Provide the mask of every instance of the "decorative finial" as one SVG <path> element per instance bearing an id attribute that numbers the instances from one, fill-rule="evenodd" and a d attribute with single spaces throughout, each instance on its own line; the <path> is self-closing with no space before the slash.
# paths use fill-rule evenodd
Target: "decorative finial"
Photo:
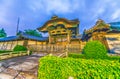
<path id="1" fill-rule="evenodd" d="M 58 16 L 54 14 L 51 18 L 52 19 L 57 19 L 58 17 Z"/>

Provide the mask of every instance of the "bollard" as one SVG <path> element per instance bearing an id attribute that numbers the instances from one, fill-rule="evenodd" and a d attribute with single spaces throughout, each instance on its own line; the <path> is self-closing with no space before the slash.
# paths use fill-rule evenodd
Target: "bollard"
<path id="1" fill-rule="evenodd" d="M 30 55 L 30 51 L 28 49 L 27 54 L 28 55 Z"/>

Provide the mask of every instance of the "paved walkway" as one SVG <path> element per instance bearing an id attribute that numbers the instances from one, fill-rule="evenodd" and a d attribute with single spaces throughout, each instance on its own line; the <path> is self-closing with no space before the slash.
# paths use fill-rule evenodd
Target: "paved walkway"
<path id="1" fill-rule="evenodd" d="M 30 56 L 25 56 L 13 58 L 5 60 L 0 61 L 0 79 L 37 79 L 37 75 L 38 63 L 39 58 L 47 54 L 34 54 Z"/>

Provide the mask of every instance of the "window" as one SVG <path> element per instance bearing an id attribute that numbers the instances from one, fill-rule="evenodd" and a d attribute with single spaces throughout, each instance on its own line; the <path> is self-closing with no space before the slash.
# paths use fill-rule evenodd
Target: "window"
<path id="1" fill-rule="evenodd" d="M 57 31 L 57 33 L 60 33 L 60 31 Z"/>
<path id="2" fill-rule="evenodd" d="M 54 30 L 56 28 L 54 26 L 50 26 L 46 29 L 49 30 Z"/>
<path id="3" fill-rule="evenodd" d="M 52 33 L 55 33 L 55 31 L 52 31 Z"/>
<path id="4" fill-rule="evenodd" d="M 66 30 L 63 30 L 63 32 L 66 32 Z"/>

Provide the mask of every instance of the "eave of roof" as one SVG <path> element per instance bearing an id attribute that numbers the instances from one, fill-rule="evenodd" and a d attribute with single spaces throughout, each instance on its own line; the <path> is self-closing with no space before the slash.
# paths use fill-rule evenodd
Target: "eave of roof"
<path id="1" fill-rule="evenodd" d="M 3 38 L 0 38 L 0 42 L 9 41 L 22 40 L 27 39 L 38 41 L 47 41 L 48 39 L 48 37 L 38 37 L 25 34 L 21 34 L 18 36 L 11 36 Z M 25 39 L 23 39 L 23 38 L 24 38 Z"/>
<path id="2" fill-rule="evenodd" d="M 0 42 L 7 41 L 11 41 L 12 40 L 13 41 L 19 39 L 19 37 L 17 36 L 10 36 L 8 37 L 0 38 Z"/>
<path id="3" fill-rule="evenodd" d="M 99 22 L 97 21 L 95 25 L 96 26 L 94 26 L 91 28 L 85 31 L 85 34 L 91 33 L 96 30 L 109 29 L 110 29 L 110 25 L 108 24 L 103 21 Z M 103 23 L 104 24 L 104 28 L 102 25 L 99 24 Z"/>
<path id="4" fill-rule="evenodd" d="M 79 24 L 79 20 L 78 19 L 72 20 L 68 20 L 64 18 L 58 18 L 56 19 L 52 19 L 48 21 L 42 26 L 36 29 L 40 31 L 42 30 L 42 29 L 47 27 L 47 23 L 48 24 L 52 22 L 63 21 L 69 24 Z"/>

